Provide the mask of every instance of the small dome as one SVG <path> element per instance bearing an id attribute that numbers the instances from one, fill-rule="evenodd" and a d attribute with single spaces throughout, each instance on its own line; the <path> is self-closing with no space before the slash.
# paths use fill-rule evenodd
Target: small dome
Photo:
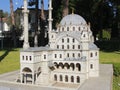
<path id="1" fill-rule="evenodd" d="M 66 16 L 61 20 L 60 24 L 63 25 L 68 25 L 72 24 L 73 25 L 86 24 L 86 22 L 83 17 L 79 16 L 81 15 L 73 14 L 71 14 Z"/>

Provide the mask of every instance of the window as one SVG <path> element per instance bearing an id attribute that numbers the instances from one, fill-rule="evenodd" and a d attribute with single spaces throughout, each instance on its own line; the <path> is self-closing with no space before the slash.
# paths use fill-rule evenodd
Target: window
<path id="1" fill-rule="evenodd" d="M 63 81 L 62 75 L 60 75 L 60 81 Z"/>
<path id="2" fill-rule="evenodd" d="M 80 53 L 78 53 L 78 57 L 80 57 Z"/>
<path id="3" fill-rule="evenodd" d="M 72 41 L 73 41 L 74 44 L 75 40 L 74 37 Z"/>
<path id="4" fill-rule="evenodd" d="M 74 58 L 75 56 L 74 52 L 73 54 L 72 54 Z"/>
<path id="5" fill-rule="evenodd" d="M 59 45 L 57 45 L 57 49 L 59 49 Z"/>
<path id="6" fill-rule="evenodd" d="M 69 49 L 69 45 L 67 45 L 67 49 Z"/>
<path id="7" fill-rule="evenodd" d="M 26 60 L 28 60 L 28 56 L 26 56 Z"/>
<path id="8" fill-rule="evenodd" d="M 75 45 L 73 45 L 73 49 L 75 49 Z"/>
<path id="9" fill-rule="evenodd" d="M 62 58 L 62 54 L 60 54 L 60 58 Z"/>
<path id="10" fill-rule="evenodd" d="M 90 64 L 90 69 L 93 69 L 93 64 Z"/>
<path id="11" fill-rule="evenodd" d="M 62 43 L 64 43 L 64 39 L 62 39 Z"/>
<path id="12" fill-rule="evenodd" d="M 71 82 L 74 82 L 74 78 L 75 77 L 71 76 Z"/>
<path id="13" fill-rule="evenodd" d="M 78 27 L 79 31 L 81 30 L 80 26 L 79 29 Z"/>
<path id="14" fill-rule="evenodd" d="M 62 45 L 62 49 L 64 49 L 64 45 Z"/>
<path id="15" fill-rule="evenodd" d="M 24 56 L 22 56 L 22 60 L 24 60 Z"/>
<path id="16" fill-rule="evenodd" d="M 75 27 L 73 27 L 73 31 L 75 31 Z"/>
<path id="17" fill-rule="evenodd" d="M 67 27 L 67 31 L 69 31 L 69 27 Z"/>
<path id="18" fill-rule="evenodd" d="M 68 76 L 66 74 L 65 78 L 65 82 L 68 82 Z"/>
<path id="19" fill-rule="evenodd" d="M 29 56 L 30 61 L 33 59 L 31 58 L 33 57 Z"/>
<path id="20" fill-rule="evenodd" d="M 95 54 L 97 57 L 97 52 Z"/>
<path id="21" fill-rule="evenodd" d="M 55 58 L 57 58 L 57 54 L 55 54 Z"/>
<path id="22" fill-rule="evenodd" d="M 67 43 L 69 43 L 69 38 L 67 38 Z"/>
<path id="23" fill-rule="evenodd" d="M 81 66 L 78 62 L 76 65 L 76 68 L 79 70 L 77 71 L 81 71 Z"/>
<path id="24" fill-rule="evenodd" d="M 57 75 L 54 75 L 54 80 L 57 81 Z"/>
<path id="25" fill-rule="evenodd" d="M 93 57 L 93 53 L 90 53 L 90 57 Z"/>
<path id="26" fill-rule="evenodd" d="M 80 49 L 80 45 L 78 45 L 78 49 Z"/>
<path id="27" fill-rule="evenodd" d="M 69 53 L 67 53 L 67 57 L 69 57 Z"/>
<path id="28" fill-rule="evenodd" d="M 80 78 L 81 77 L 77 76 L 77 83 L 80 83 Z"/>
<path id="29" fill-rule="evenodd" d="M 62 31 L 64 31 L 64 28 L 62 28 Z"/>
<path id="30" fill-rule="evenodd" d="M 46 55 L 44 55 L 44 59 L 46 59 Z"/>

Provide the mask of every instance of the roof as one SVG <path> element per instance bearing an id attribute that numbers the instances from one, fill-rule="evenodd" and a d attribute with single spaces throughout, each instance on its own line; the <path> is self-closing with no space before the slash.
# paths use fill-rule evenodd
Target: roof
<path id="1" fill-rule="evenodd" d="M 99 48 L 93 43 L 89 43 L 89 49 L 92 50 L 98 50 Z"/>
<path id="2" fill-rule="evenodd" d="M 71 14 L 66 16 L 61 20 L 60 25 L 68 25 L 72 24 L 73 25 L 86 24 L 86 23 L 85 19 L 81 16 L 76 14 Z"/>

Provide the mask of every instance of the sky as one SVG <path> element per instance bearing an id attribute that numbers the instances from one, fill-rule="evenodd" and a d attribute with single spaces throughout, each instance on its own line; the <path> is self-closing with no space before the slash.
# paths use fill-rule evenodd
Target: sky
<path id="1" fill-rule="evenodd" d="M 10 13 L 10 0 L 1 0 L 0 5 L 0 10 L 4 10 L 2 11 L 6 12 Z M 13 8 L 14 6 L 14 11 L 18 8 L 19 8 L 23 6 L 23 1 L 25 0 L 13 0 L 13 6 L 14 4 Z M 46 10 L 48 7 L 48 0 L 44 0 L 45 6 L 44 4 Z M 30 0 L 28 0 L 28 1 L 29 1 Z M 39 1 L 40 3 L 40 0 Z"/>

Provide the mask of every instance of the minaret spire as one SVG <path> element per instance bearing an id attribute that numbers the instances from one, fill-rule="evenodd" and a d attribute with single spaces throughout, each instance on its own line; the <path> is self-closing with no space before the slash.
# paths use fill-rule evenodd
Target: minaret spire
<path id="1" fill-rule="evenodd" d="M 52 0 L 49 0 L 49 20 L 48 18 L 49 24 L 49 35 L 52 30 L 52 20 L 53 22 L 52 15 L 52 8 L 53 10 L 52 5 Z"/>
<path id="2" fill-rule="evenodd" d="M 24 41 L 23 48 L 25 49 L 29 48 L 28 33 L 28 14 L 29 12 L 27 8 L 28 4 L 27 6 L 27 0 L 24 0 L 24 11 L 23 9 L 24 17 Z"/>

